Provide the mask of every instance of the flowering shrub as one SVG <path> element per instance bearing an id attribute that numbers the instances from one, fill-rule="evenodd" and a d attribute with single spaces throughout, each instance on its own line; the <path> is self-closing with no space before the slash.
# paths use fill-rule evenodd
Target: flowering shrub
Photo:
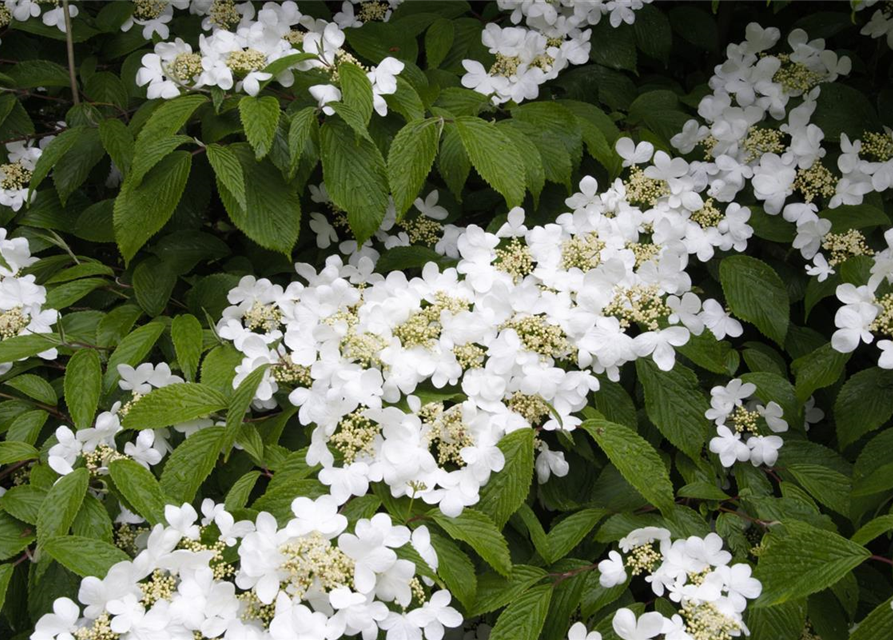
<path id="1" fill-rule="evenodd" d="M 231 0 L 0 0 L 0 567 L 0 635 L 39 640 L 442 640 L 731 640 L 877 640 L 893 636 L 893 465 L 889 465 L 893 411 L 893 89 L 893 20 L 888 1 L 822 5 L 591 0 L 240 2 Z"/>

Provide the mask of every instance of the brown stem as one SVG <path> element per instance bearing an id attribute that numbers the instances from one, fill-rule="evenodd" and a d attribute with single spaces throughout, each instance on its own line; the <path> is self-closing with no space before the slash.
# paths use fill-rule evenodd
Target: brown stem
<path id="1" fill-rule="evenodd" d="M 876 555 L 871 555 L 870 559 L 888 564 L 889 565 L 893 566 L 893 560 L 889 559 L 885 557 Z"/>
<path id="2" fill-rule="evenodd" d="M 67 52 L 69 72 L 73 101 L 75 106 L 79 105 L 80 99 L 77 83 L 74 56 L 72 26 L 69 5 L 69 0 L 62 0 L 62 4 L 65 24 L 66 28 L 66 36 Z"/>

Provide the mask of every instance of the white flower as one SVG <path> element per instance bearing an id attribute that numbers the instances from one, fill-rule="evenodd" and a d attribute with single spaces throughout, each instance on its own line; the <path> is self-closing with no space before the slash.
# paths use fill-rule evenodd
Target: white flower
<path id="1" fill-rule="evenodd" d="M 751 451 L 746 443 L 742 442 L 740 434 L 732 432 L 728 427 L 722 425 L 717 427 L 717 437 L 712 438 L 709 443 L 709 447 L 710 451 L 719 455 L 721 464 L 725 467 L 732 467 L 736 461 L 747 461 L 751 455 Z"/>
<path id="2" fill-rule="evenodd" d="M 569 628 L 567 640 L 602 640 L 602 637 L 600 633 L 596 631 L 588 632 L 588 631 L 584 623 L 580 622 L 576 622 Z"/>
<path id="3" fill-rule="evenodd" d="M 765 465 L 768 466 L 773 466 L 777 460 L 778 456 L 778 451 L 783 444 L 782 438 L 775 436 L 761 436 L 757 435 L 749 438 L 746 443 L 750 450 L 750 461 L 755 466 Z"/>
<path id="4" fill-rule="evenodd" d="M 650 161 L 654 152 L 654 146 L 645 140 L 636 144 L 630 138 L 624 137 L 620 137 L 615 144 L 615 148 L 618 154 L 623 160 L 622 166 L 627 167 L 634 165 L 644 164 Z"/>
<path id="5" fill-rule="evenodd" d="M 450 213 L 443 207 L 438 205 L 439 193 L 436 189 L 430 192 L 423 201 L 421 198 L 416 198 L 413 204 L 422 215 L 435 220 L 443 220 L 447 218 Z"/>
<path id="6" fill-rule="evenodd" d="M 609 551 L 609 558 L 598 562 L 599 580 L 600 585 L 605 588 L 610 588 L 625 582 L 627 578 L 623 557 L 616 551 Z"/>
<path id="7" fill-rule="evenodd" d="M 623 640 L 649 640 L 660 634 L 664 624 L 664 618 L 659 612 L 650 612 L 642 614 L 637 620 L 634 612 L 626 608 L 621 608 L 616 611 L 612 621 L 612 626 L 616 634 Z"/>
<path id="8" fill-rule="evenodd" d="M 53 613 L 44 615 L 36 622 L 34 633 L 29 637 L 33 640 L 74 640 L 74 633 L 77 629 L 77 623 L 80 613 L 78 606 L 67 597 L 55 599 L 53 606 Z"/>
<path id="9" fill-rule="evenodd" d="M 330 539 L 336 537 L 347 528 L 347 518 L 338 513 L 339 502 L 330 495 L 324 495 L 314 500 L 304 497 L 297 497 L 291 504 L 292 511 L 295 515 L 294 519 L 290 520 L 286 527 L 288 534 L 296 537 L 303 536 L 315 531 Z"/>

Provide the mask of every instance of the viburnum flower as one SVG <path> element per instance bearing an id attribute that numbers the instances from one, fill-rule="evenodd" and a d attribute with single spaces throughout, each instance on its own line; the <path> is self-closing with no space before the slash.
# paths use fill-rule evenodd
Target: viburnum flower
<path id="1" fill-rule="evenodd" d="M 627 608 L 621 608 L 616 611 L 612 620 L 612 626 L 616 634 L 623 640 L 649 640 L 661 633 L 664 625 L 664 618 L 659 612 L 647 612 L 637 618 L 633 611 Z"/>

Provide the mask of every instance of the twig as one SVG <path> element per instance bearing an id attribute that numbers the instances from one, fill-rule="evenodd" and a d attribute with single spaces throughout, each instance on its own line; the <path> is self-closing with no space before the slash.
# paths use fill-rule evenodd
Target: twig
<path id="1" fill-rule="evenodd" d="M 80 99 L 77 85 L 76 72 L 74 58 L 74 54 L 72 28 L 71 18 L 69 8 L 69 0 L 62 0 L 64 19 L 66 30 L 66 38 L 69 72 L 73 102 L 75 106 L 79 105 Z"/>
<path id="2" fill-rule="evenodd" d="M 871 554 L 870 559 L 888 564 L 889 565 L 893 566 L 893 560 L 889 559 L 888 558 L 876 555 L 872 555 Z"/>

